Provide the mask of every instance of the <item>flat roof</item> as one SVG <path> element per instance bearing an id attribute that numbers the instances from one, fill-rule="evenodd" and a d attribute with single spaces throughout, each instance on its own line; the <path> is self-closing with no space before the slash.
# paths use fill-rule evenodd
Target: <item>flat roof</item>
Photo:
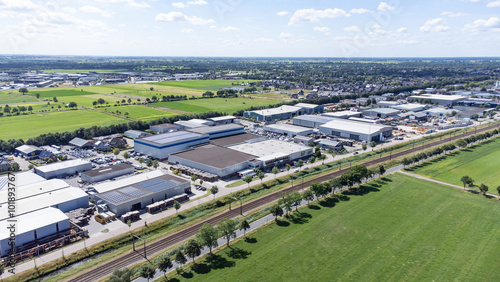
<path id="1" fill-rule="evenodd" d="M 209 118 L 206 120 L 215 121 L 213 122 L 219 121 L 223 121 L 227 120 L 236 119 L 236 117 L 228 115 L 229 116 L 223 116 L 219 117 Z"/>
<path id="2" fill-rule="evenodd" d="M 164 129 L 167 128 L 176 128 L 180 126 L 175 124 L 164 123 L 164 124 L 151 125 L 150 127 L 155 127 Z"/>
<path id="3" fill-rule="evenodd" d="M 130 184 L 132 184 L 136 183 L 150 179 L 164 175 L 164 173 L 159 170 L 155 170 L 151 171 L 142 173 L 126 178 L 108 182 L 96 185 L 93 186 L 96 191 L 100 193 L 103 193 L 120 187 L 124 187 Z"/>
<path id="4" fill-rule="evenodd" d="M 363 112 L 358 112 L 346 110 L 345 111 L 333 112 L 323 113 L 322 116 L 333 117 L 341 117 L 345 116 L 349 117 L 352 116 L 361 115 L 362 113 Z"/>
<path id="5" fill-rule="evenodd" d="M 164 174 L 164 175 L 131 184 L 130 183 L 123 187 L 118 187 L 114 189 L 98 194 L 97 196 L 102 199 L 111 203 L 118 204 L 134 200 L 149 195 L 172 188 L 177 187 L 185 183 L 190 183 L 190 181 L 180 177 L 169 174 Z"/>
<path id="6" fill-rule="evenodd" d="M 71 186 L 62 180 L 56 179 L 46 180 L 45 181 L 27 185 L 17 185 L 17 191 L 16 200 L 27 198 L 46 193 L 70 187 Z M 0 205 L 8 202 L 8 193 L 7 189 L 3 189 L 5 190 L 0 191 Z"/>
<path id="7" fill-rule="evenodd" d="M 86 164 L 92 165 L 89 161 L 86 161 L 81 159 L 77 159 L 75 160 L 70 160 L 51 164 L 43 166 L 37 167 L 36 166 L 36 170 L 46 173 L 49 172 L 67 168 L 70 167 L 78 166 Z"/>
<path id="8" fill-rule="evenodd" d="M 311 109 L 315 108 L 319 106 L 322 106 L 320 105 L 305 103 L 299 103 L 294 106 L 299 107 Z"/>
<path id="9" fill-rule="evenodd" d="M 364 112 L 373 112 L 383 114 L 396 114 L 400 112 L 400 111 L 396 109 L 386 108 L 371 108 L 373 109 L 364 110 Z"/>
<path id="10" fill-rule="evenodd" d="M 91 177 L 108 174 L 109 173 L 117 171 L 125 170 L 133 168 L 133 166 L 128 164 L 122 163 L 118 164 L 109 166 L 107 167 L 95 169 L 81 173 Z"/>
<path id="11" fill-rule="evenodd" d="M 270 125 L 265 125 L 263 128 L 264 130 L 273 129 L 284 131 L 287 131 L 295 133 L 312 132 L 312 130 L 313 129 L 295 125 L 283 124 L 272 124 Z"/>
<path id="12" fill-rule="evenodd" d="M 301 146 L 290 142 L 286 142 L 275 140 L 268 140 L 260 142 L 243 144 L 239 145 L 231 146 L 228 148 L 235 150 L 256 156 L 263 157 L 277 153 L 283 153 L 289 155 L 293 153 L 305 151 L 310 150 L 311 152 L 314 148 Z"/>
<path id="13" fill-rule="evenodd" d="M 264 137 L 257 135 L 245 133 L 241 133 L 243 134 L 240 134 L 224 137 L 213 139 L 210 140 L 210 143 L 216 145 L 224 147 L 228 146 L 233 145 L 244 143 L 249 140 L 258 139 L 264 138 Z"/>
<path id="14" fill-rule="evenodd" d="M 418 104 L 412 103 L 408 104 L 404 104 L 398 105 L 392 108 L 394 108 L 404 110 L 416 111 L 418 109 L 424 109 L 425 107 L 425 105 Z"/>
<path id="15" fill-rule="evenodd" d="M 326 123 L 334 119 L 335 118 L 325 116 L 315 115 L 305 115 L 301 116 L 295 117 L 293 119 L 316 122 L 322 123 Z"/>
<path id="16" fill-rule="evenodd" d="M 180 121 L 176 121 L 174 124 L 186 127 L 194 128 L 207 126 L 198 123 L 189 121 L 182 120 Z"/>
<path id="17" fill-rule="evenodd" d="M 17 226 L 16 233 L 21 234 L 34 230 L 41 228 L 48 225 L 70 219 L 63 212 L 58 209 L 52 207 L 48 207 L 42 209 L 18 216 L 16 217 L 17 221 L 16 228 Z M 10 235 L 7 231 L 7 227 L 10 223 L 5 220 L 0 221 L 0 240 L 3 240 L 9 237 Z"/>
<path id="18" fill-rule="evenodd" d="M 379 131 L 387 130 L 392 129 L 392 127 L 383 125 L 369 123 L 350 120 L 342 119 L 339 119 L 332 121 L 321 126 L 327 128 L 341 131 L 352 132 L 363 134 L 373 134 Z"/>
<path id="19" fill-rule="evenodd" d="M 463 96 L 461 95 L 448 95 L 430 94 L 421 94 L 423 95 L 418 95 L 410 96 L 410 98 L 422 99 L 420 98 L 429 99 L 443 100 L 452 101 L 463 100 L 467 99 Z"/>
<path id="20" fill-rule="evenodd" d="M 206 127 L 202 127 L 190 129 L 188 131 L 201 134 L 212 134 L 222 132 L 237 130 L 244 130 L 244 127 L 238 124 L 230 123 L 232 124 L 227 124 L 223 125 Z"/>
<path id="21" fill-rule="evenodd" d="M 22 145 L 14 149 L 18 151 L 19 151 L 25 154 L 29 154 L 37 150 L 41 150 L 41 148 L 31 145 Z"/>
<path id="22" fill-rule="evenodd" d="M 275 115 L 285 113 L 293 113 L 303 109 L 300 107 L 284 105 L 276 108 L 269 108 L 269 109 L 250 111 L 258 114 L 259 114 L 263 116 Z"/>
<path id="23" fill-rule="evenodd" d="M 226 148 L 214 145 L 207 145 L 203 146 L 197 147 L 192 150 L 179 153 L 172 155 L 174 156 L 217 168 L 221 169 L 237 164 L 252 160 L 257 158 L 257 156 Z"/>
<path id="24" fill-rule="evenodd" d="M 137 139 L 137 141 L 145 141 L 149 143 L 157 144 L 158 145 L 162 145 L 174 143 L 190 139 L 195 139 L 199 138 L 204 137 L 204 135 L 192 132 L 184 131 L 175 131 L 177 132 L 172 132 L 155 135 Z"/>
<path id="25" fill-rule="evenodd" d="M 16 173 L 16 186 L 21 186 L 46 181 L 46 179 L 36 174 L 31 171 L 25 171 L 27 172 L 22 172 Z M 8 181 L 8 176 L 6 175 L 4 176 L 0 176 L 0 190 L 1 190 L 7 185 Z"/>

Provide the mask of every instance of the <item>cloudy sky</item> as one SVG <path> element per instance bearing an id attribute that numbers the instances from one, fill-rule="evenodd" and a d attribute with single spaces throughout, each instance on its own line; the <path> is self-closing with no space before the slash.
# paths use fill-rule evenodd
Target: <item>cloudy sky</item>
<path id="1" fill-rule="evenodd" d="M 301 57 L 440 57 L 463 56 L 500 56 L 500 0 L 389 0 L 385 1 L 337 0 L 178 0 L 172 1 L 158 0 L 0 0 L 0 54 L 97 55 L 135 56 L 170 56 Z"/>

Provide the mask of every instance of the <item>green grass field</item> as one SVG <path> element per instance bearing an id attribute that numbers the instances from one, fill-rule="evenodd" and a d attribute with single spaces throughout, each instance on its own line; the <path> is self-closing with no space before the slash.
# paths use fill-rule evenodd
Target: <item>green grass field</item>
<path id="1" fill-rule="evenodd" d="M 13 90 L 11 91 L 0 91 L 0 105 L 7 104 L 17 103 L 30 102 L 37 101 L 36 97 L 33 97 L 29 95 L 24 95 L 20 94 L 17 90 Z"/>
<path id="2" fill-rule="evenodd" d="M 86 91 L 88 90 L 83 90 L 79 88 L 46 88 L 42 89 L 34 89 L 29 91 L 28 94 L 34 96 L 38 93 L 40 94 L 40 98 L 47 98 L 51 99 L 54 97 L 61 98 L 59 97 L 74 96 L 80 96 L 87 95 L 96 94 L 96 92 Z"/>
<path id="3" fill-rule="evenodd" d="M 496 192 L 496 187 L 500 185 L 500 138 L 496 138 L 478 145 L 475 145 L 447 156 L 442 157 L 415 167 L 408 170 L 413 172 L 433 179 L 457 185 L 464 185 L 460 180 L 462 176 L 467 175 L 474 179 L 477 186 L 483 183 L 488 186 L 491 192 Z"/>
<path id="4" fill-rule="evenodd" d="M 498 281 L 500 277 L 500 243 L 500 230 L 497 225 L 500 208 L 498 201 L 400 174 L 395 174 L 367 185 L 364 191 L 372 191 L 362 196 L 348 196 L 350 200 L 341 202 L 323 201 L 311 208 L 305 208 L 279 226 L 274 223 L 251 236 L 251 242 L 241 241 L 224 250 L 212 261 L 200 262 L 191 278 L 175 276 L 182 281 L 383 281 Z"/>
<path id="5" fill-rule="evenodd" d="M 172 86 L 176 87 L 196 89 L 205 90 L 215 91 L 223 88 L 236 87 L 241 87 L 240 84 L 243 83 L 258 82 L 258 80 L 238 80 L 234 81 L 230 80 L 188 80 L 184 81 L 170 81 L 155 83 L 153 84 L 159 85 Z"/>
<path id="6" fill-rule="evenodd" d="M 156 119 L 167 116 L 174 115 L 174 113 L 160 110 L 152 108 L 146 106 L 134 105 L 127 105 L 125 106 L 107 107 L 102 109 L 108 112 L 115 113 L 118 111 L 120 112 L 120 115 L 124 115 L 127 111 L 129 113 L 128 117 L 138 119 L 147 120 L 152 119 Z"/>
<path id="7" fill-rule="evenodd" d="M 196 113 L 200 113 L 210 111 L 227 112 L 225 113 L 231 114 L 239 110 L 250 108 L 252 106 L 265 106 L 280 103 L 279 101 L 264 99 L 236 98 L 213 98 L 209 99 L 202 99 L 181 101 L 167 102 L 162 102 L 156 103 L 149 106 L 157 106 L 179 110 L 187 112 Z"/>
<path id="8" fill-rule="evenodd" d="M 102 113 L 86 110 L 79 110 L 73 111 L 56 112 L 25 115 L 20 116 L 4 117 L 0 118 L 0 128 L 2 128 L 2 132 L 0 138 L 4 140 L 21 138 L 25 140 L 29 138 L 38 136 L 41 134 L 70 131 L 80 128 L 87 128 L 95 125 L 100 126 L 123 123 L 125 120 Z"/>

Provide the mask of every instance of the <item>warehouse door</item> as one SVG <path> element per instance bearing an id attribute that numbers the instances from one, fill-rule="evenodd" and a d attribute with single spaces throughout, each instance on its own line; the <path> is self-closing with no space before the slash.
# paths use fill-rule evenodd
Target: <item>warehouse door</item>
<path id="1" fill-rule="evenodd" d="M 133 204 L 131 207 L 131 211 L 133 211 L 140 210 L 141 208 L 141 203 L 139 202 L 140 203 Z"/>

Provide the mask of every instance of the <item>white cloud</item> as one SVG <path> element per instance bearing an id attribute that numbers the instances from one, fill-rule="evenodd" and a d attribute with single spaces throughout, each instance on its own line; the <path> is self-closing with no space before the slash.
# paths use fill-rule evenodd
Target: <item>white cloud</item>
<path id="1" fill-rule="evenodd" d="M 214 25 L 212 26 L 210 26 L 211 31 L 212 30 L 216 30 L 218 28 Z"/>
<path id="2" fill-rule="evenodd" d="M 276 13 L 278 16 L 283 16 L 288 15 L 288 12 L 286 11 L 280 11 Z"/>
<path id="3" fill-rule="evenodd" d="M 284 39 L 292 39 L 293 37 L 293 35 L 289 33 L 281 32 L 279 36 L 279 38 Z"/>
<path id="4" fill-rule="evenodd" d="M 500 31 L 500 18 L 496 17 L 492 17 L 487 20 L 482 19 L 478 19 L 471 23 L 466 25 L 463 29 L 464 31 L 469 32 L 475 32 L 491 30 L 496 31 Z"/>
<path id="5" fill-rule="evenodd" d="M 390 11 L 395 10 L 395 7 L 391 6 L 385 2 L 380 2 L 379 6 L 378 6 L 377 10 L 382 11 Z"/>
<path id="6" fill-rule="evenodd" d="M 403 28 L 400 28 L 396 31 L 399 33 L 407 33 L 408 31 L 409 30 L 405 27 L 401 27 Z"/>
<path id="7" fill-rule="evenodd" d="M 331 30 L 327 27 L 314 27 L 314 31 L 319 32 L 326 33 L 330 31 Z"/>
<path id="8" fill-rule="evenodd" d="M 257 38 L 253 41 L 260 42 L 272 42 L 273 40 L 272 38 L 262 37 L 258 37 L 260 38 Z"/>
<path id="9" fill-rule="evenodd" d="M 348 26 L 350 27 L 345 27 L 344 30 L 348 32 L 357 32 L 361 31 L 359 27 L 357 26 Z"/>
<path id="10" fill-rule="evenodd" d="M 180 32 L 185 33 L 191 33 L 195 31 L 193 29 L 185 28 L 184 28 L 180 30 L 182 31 Z"/>
<path id="11" fill-rule="evenodd" d="M 108 3 L 126 3 L 130 6 L 136 8 L 150 8 L 151 6 L 147 3 L 143 1 L 139 2 L 139 3 L 134 0 L 96 0 L 97 2 Z"/>
<path id="12" fill-rule="evenodd" d="M 434 19 L 433 19 L 426 21 L 424 25 L 420 27 L 420 31 L 425 32 L 445 32 L 449 30 L 449 27 L 445 25 L 445 22 L 443 18 L 436 18 Z"/>
<path id="13" fill-rule="evenodd" d="M 203 0 L 194 0 L 190 1 L 187 1 L 187 4 L 190 5 L 207 5 L 208 3 L 207 1 Z"/>
<path id="14" fill-rule="evenodd" d="M 182 2 L 175 2 L 171 4 L 173 7 L 178 8 L 184 8 L 187 6 Z"/>
<path id="15" fill-rule="evenodd" d="M 111 14 L 103 10 L 93 6 L 86 5 L 79 8 L 79 11 L 90 13 L 100 14 L 101 16 L 106 17 L 111 17 Z"/>
<path id="16" fill-rule="evenodd" d="M 442 16 L 455 17 L 465 16 L 467 14 L 463 13 L 455 12 L 446 11 L 441 13 Z"/>
<path id="17" fill-rule="evenodd" d="M 40 6 L 35 4 L 29 0 L 1 0 L 0 3 L 0 10 L 5 10 L 26 11 L 38 9 L 42 8 Z"/>
<path id="18" fill-rule="evenodd" d="M 310 22 L 314 23 L 319 21 L 319 20 L 327 18 L 346 17 L 350 16 L 350 14 L 341 9 L 336 8 L 334 9 L 329 8 L 324 10 L 318 10 L 312 8 L 308 9 L 301 9 L 296 11 L 292 16 L 289 21 L 289 25 L 293 25 L 299 22 Z"/>
<path id="19" fill-rule="evenodd" d="M 487 7 L 491 8 L 500 7 L 500 1 L 496 0 L 498 1 L 493 1 L 488 3 L 487 6 Z"/>
<path id="20" fill-rule="evenodd" d="M 220 29 L 221 32 L 234 31 L 240 31 L 240 29 L 236 27 L 230 26 L 226 26 L 228 27 L 224 27 Z"/>
<path id="21" fill-rule="evenodd" d="M 158 22 L 185 22 L 189 23 L 193 25 L 203 25 L 215 22 L 213 19 L 205 19 L 195 16 L 189 16 L 185 15 L 181 12 L 171 12 L 167 13 L 162 13 L 157 15 L 155 20 Z"/>
<path id="22" fill-rule="evenodd" d="M 349 12 L 353 14 L 359 14 L 370 13 L 373 11 L 363 8 L 353 8 L 355 9 L 351 9 Z"/>

